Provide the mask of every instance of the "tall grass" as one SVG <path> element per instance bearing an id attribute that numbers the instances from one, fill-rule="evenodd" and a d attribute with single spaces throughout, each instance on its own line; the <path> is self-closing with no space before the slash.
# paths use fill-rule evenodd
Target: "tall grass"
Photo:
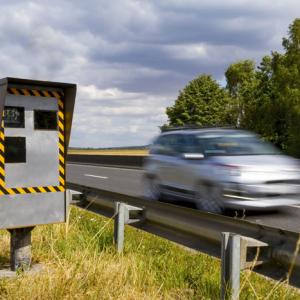
<path id="1" fill-rule="evenodd" d="M 35 275 L 21 274 L 15 279 L 0 279 L 0 299 L 7 299 L 169 299 L 218 299 L 220 286 L 220 262 L 207 255 L 189 251 L 180 246 L 133 228 L 126 228 L 126 237 L 124 253 L 120 255 L 116 253 L 113 244 L 113 224 L 110 220 L 78 208 L 72 207 L 68 226 L 61 224 L 37 227 L 33 232 L 33 253 L 34 263 L 41 262 L 45 270 Z M 242 277 L 242 282 L 246 281 L 241 292 L 241 299 L 300 299 L 300 295 L 294 289 L 283 286 L 254 274 L 245 272 Z M 9 256 L 9 235 L 3 230 L 0 234 L 1 241 L 0 248 L 1 253 L 0 264 L 7 264 Z"/>

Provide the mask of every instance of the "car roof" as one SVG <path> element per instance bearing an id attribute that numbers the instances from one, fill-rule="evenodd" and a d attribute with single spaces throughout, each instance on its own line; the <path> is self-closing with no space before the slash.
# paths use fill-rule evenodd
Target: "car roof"
<path id="1" fill-rule="evenodd" d="M 171 130 L 161 133 L 161 136 L 166 135 L 174 134 L 178 134 L 199 135 L 213 134 L 220 135 L 239 135 L 256 136 L 256 134 L 250 132 L 245 130 L 240 129 L 236 129 L 216 128 L 203 128 L 201 129 L 177 129 Z"/>

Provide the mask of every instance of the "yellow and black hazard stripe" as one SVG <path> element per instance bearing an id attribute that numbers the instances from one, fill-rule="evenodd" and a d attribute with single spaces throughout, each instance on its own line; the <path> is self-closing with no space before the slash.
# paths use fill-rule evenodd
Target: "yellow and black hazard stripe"
<path id="1" fill-rule="evenodd" d="M 59 91 L 39 90 L 35 89 L 21 88 L 8 87 L 7 92 L 11 94 L 22 96 L 47 97 L 56 98 L 58 102 L 58 133 L 59 141 L 58 139 L 59 155 L 59 172 L 58 176 L 59 180 L 59 186 L 50 186 L 28 187 L 8 188 L 5 184 L 5 155 L 4 157 L 5 150 L 4 143 L 5 139 L 4 128 L 4 123 L 3 120 L 0 129 L 0 195 L 28 194 L 36 193 L 59 192 L 65 192 L 65 153 L 64 130 L 65 126 L 64 113 L 64 94 Z"/>
<path id="2" fill-rule="evenodd" d="M 1 185 L 0 187 L 0 194 L 2 195 L 6 195 L 25 194 L 41 193 L 54 192 L 61 192 L 65 191 L 65 188 L 62 186 L 42 186 L 36 187 L 10 188 L 3 188 Z"/>
<path id="3" fill-rule="evenodd" d="M 20 88 L 8 87 L 7 92 L 10 94 L 28 96 L 46 97 L 50 97 L 62 99 L 64 95 L 62 92 L 58 91 L 37 90 L 36 89 Z"/>
<path id="4" fill-rule="evenodd" d="M 58 101 L 58 108 L 59 106 L 58 113 L 58 132 L 59 140 L 58 144 L 59 150 L 59 180 L 60 186 L 66 187 L 65 186 L 65 150 L 64 131 L 64 126 L 65 122 L 64 117 L 64 104 L 61 98 L 59 96 Z"/>
<path id="5" fill-rule="evenodd" d="M 5 166 L 4 149 L 4 121 L 2 121 L 0 129 L 0 185 L 1 191 L 5 186 Z"/>

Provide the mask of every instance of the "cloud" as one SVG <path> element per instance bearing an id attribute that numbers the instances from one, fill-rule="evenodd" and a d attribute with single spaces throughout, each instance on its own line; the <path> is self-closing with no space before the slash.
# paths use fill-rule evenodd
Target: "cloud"
<path id="1" fill-rule="evenodd" d="M 126 92 L 117 88 L 105 89 L 99 89 L 94 85 L 82 86 L 78 89 L 78 97 L 82 100 L 77 103 L 75 113 L 77 117 L 74 122 L 73 127 L 73 136 L 74 143 L 79 143 L 95 147 L 99 147 L 125 145 L 140 145 L 147 144 L 159 130 L 158 126 L 166 122 L 165 107 L 171 103 L 168 98 L 144 93 Z M 143 143 L 138 142 L 142 139 Z"/>
<path id="2" fill-rule="evenodd" d="M 165 108 L 173 103 L 179 91 L 192 79 L 201 73 L 210 73 L 224 85 L 224 71 L 230 63 L 240 59 L 250 58 L 259 62 L 262 56 L 268 54 L 272 50 L 281 50 L 281 40 L 286 34 L 290 23 L 296 18 L 300 8 L 299 0 L 275 0 L 271 2 L 267 0 L 212 0 L 208 1 L 188 0 L 184 1 L 176 0 L 153 1 L 127 0 L 106 1 L 102 0 L 54 0 L 50 2 L 45 0 L 5 0 L 0 3 L 3 12 L 0 22 L 0 61 L 2 77 L 10 76 L 78 83 L 78 91 L 71 142 L 72 146 L 114 146 L 147 144 L 158 131 L 158 127 L 166 121 Z"/>

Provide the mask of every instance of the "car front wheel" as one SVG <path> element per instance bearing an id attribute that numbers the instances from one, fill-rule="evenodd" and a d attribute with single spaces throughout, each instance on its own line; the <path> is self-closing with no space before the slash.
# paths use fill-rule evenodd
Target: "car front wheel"
<path id="1" fill-rule="evenodd" d="M 197 185 L 195 196 L 195 203 L 198 209 L 209 212 L 221 214 L 224 210 L 224 206 L 222 192 L 222 188 L 210 183 L 202 182 Z"/>
<path id="2" fill-rule="evenodd" d="M 155 201 L 159 200 L 161 197 L 161 192 L 159 182 L 155 177 L 145 177 L 143 181 L 144 189 L 144 198 L 148 200 Z"/>

